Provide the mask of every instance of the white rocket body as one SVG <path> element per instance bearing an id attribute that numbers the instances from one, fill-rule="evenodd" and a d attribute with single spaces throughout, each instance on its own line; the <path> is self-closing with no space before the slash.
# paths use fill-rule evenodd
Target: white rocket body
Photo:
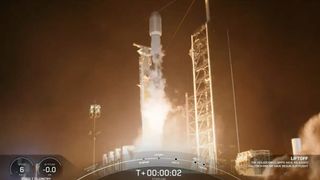
<path id="1" fill-rule="evenodd" d="M 159 66 L 161 64 L 162 50 L 161 42 L 162 28 L 161 17 L 159 13 L 157 12 L 153 12 L 150 17 L 149 22 L 149 32 L 151 39 L 151 48 L 152 62 L 153 62 L 155 66 Z"/>

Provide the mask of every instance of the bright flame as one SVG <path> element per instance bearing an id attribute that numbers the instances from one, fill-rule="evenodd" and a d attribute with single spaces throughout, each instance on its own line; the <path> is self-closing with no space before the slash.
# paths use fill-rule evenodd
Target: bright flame
<path id="1" fill-rule="evenodd" d="M 166 116 L 169 110 L 169 105 L 164 101 L 160 99 L 157 101 L 153 101 L 147 102 L 145 107 L 144 110 L 144 115 L 145 123 L 147 123 L 151 131 L 155 131 L 160 133 L 163 132 L 163 127 L 165 122 Z"/>
<path id="2" fill-rule="evenodd" d="M 162 145 L 163 131 L 164 125 L 168 114 L 171 108 L 170 103 L 166 97 L 165 90 L 165 80 L 162 76 L 161 70 L 159 72 L 160 66 L 156 69 L 151 69 L 149 80 L 147 84 L 146 90 L 149 97 L 145 98 L 142 104 L 142 127 L 143 125 L 142 134 L 142 140 L 140 143 L 140 147 L 144 150 L 156 149 L 160 149 Z"/>

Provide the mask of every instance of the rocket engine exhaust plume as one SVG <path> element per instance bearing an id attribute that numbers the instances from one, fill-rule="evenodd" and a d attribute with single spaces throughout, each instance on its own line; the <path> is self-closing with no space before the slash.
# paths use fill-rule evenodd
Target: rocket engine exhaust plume
<path id="1" fill-rule="evenodd" d="M 295 168 L 277 169 L 267 168 L 264 173 L 265 177 L 265 180 L 276 180 L 280 179 L 287 180 L 319 180 L 320 176 L 320 138 L 319 140 L 320 134 L 320 113 L 308 120 L 303 127 L 301 131 L 300 136 L 302 144 L 302 150 L 300 155 L 312 155 L 310 158 L 310 163 L 309 168 Z M 288 160 L 290 156 L 284 156 L 276 159 L 275 160 L 283 159 L 281 160 Z"/>
<path id="2" fill-rule="evenodd" d="M 142 145 L 141 143 L 143 149 L 157 149 L 161 148 L 162 144 L 163 130 L 166 118 L 171 108 L 171 106 L 167 98 L 164 90 L 165 86 L 165 79 L 162 78 L 162 73 L 157 72 L 157 70 L 151 70 L 150 80 L 149 78 L 150 83 L 148 87 L 147 86 L 147 91 L 150 93 L 148 99 L 145 100 L 142 107 L 143 130 L 142 139 Z"/>

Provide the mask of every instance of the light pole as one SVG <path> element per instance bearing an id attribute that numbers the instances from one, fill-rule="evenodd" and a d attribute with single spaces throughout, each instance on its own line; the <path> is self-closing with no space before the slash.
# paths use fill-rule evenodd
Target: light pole
<path id="1" fill-rule="evenodd" d="M 93 121 L 93 128 L 91 132 L 90 131 L 90 135 L 92 135 L 93 141 L 93 152 L 92 154 L 93 158 L 92 162 L 93 160 L 93 170 L 95 170 L 96 162 L 95 164 L 96 148 L 96 136 L 101 132 L 96 132 L 96 119 L 100 117 L 101 115 L 101 106 L 97 104 L 92 104 L 94 105 L 90 105 L 90 109 L 89 112 L 90 110 L 89 116 L 90 114 L 90 119 L 94 120 Z"/>

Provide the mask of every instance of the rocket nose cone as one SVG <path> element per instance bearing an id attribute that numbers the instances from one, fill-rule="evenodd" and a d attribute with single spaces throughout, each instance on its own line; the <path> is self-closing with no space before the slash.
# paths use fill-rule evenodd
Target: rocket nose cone
<path id="1" fill-rule="evenodd" d="M 154 34 L 158 34 L 161 35 L 162 33 L 161 17 L 159 13 L 157 11 L 153 11 L 155 12 L 152 12 L 149 20 L 149 31 L 150 35 Z"/>
<path id="2" fill-rule="evenodd" d="M 158 13 L 160 12 L 155 11 L 153 13 L 152 11 L 150 18 L 161 18 L 160 14 Z"/>

